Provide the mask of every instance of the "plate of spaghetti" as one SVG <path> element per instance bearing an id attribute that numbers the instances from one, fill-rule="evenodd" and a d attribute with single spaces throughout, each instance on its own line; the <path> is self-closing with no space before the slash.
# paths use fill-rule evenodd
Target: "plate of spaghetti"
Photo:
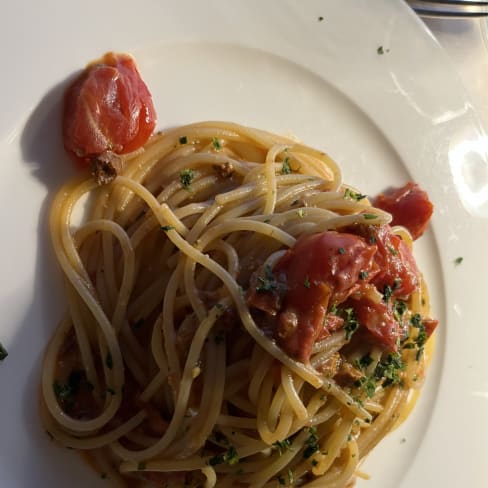
<path id="1" fill-rule="evenodd" d="M 28 54 L 30 64 L 13 66 L 0 123 L 0 150 L 5 162 L 2 198 L 7 230 L 2 245 L 4 325 L 0 327 L 0 369 L 7 390 L 2 427 L 0 474 L 5 486 L 102 486 L 133 488 L 318 487 L 331 488 L 456 485 L 486 486 L 481 450 L 488 429 L 482 350 L 488 334 L 480 324 L 483 276 L 487 266 L 476 247 L 486 236 L 487 183 L 483 132 L 451 67 L 424 27 L 402 3 L 379 1 L 374 14 L 366 14 L 366 2 L 288 2 L 275 6 L 241 1 L 232 7 L 218 0 L 205 7 L 190 2 L 147 4 L 143 13 L 119 9 L 108 46 L 105 24 L 117 5 L 113 1 L 85 10 L 58 3 L 60 25 L 38 42 L 43 52 L 58 53 L 52 60 Z M 22 7 L 10 6 L 13 30 Z M 33 87 L 23 80 L 36 69 L 39 77 Z M 39 28 L 32 13 L 30 47 Z M 469 459 L 455 447 L 470 442 Z M 82 36 L 88 22 L 94 36 Z"/>

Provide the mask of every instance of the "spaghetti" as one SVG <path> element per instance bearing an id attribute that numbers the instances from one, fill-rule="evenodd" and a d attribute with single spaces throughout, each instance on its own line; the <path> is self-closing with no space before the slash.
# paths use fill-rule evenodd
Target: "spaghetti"
<path id="1" fill-rule="evenodd" d="M 229 123 L 209 122 L 185 126 L 154 135 L 142 150 L 123 156 L 123 171 L 110 184 L 99 186 L 92 177 L 68 183 L 56 196 L 49 221 L 54 250 L 65 277 L 68 310 L 47 347 L 42 374 L 42 417 L 45 427 L 60 444 L 83 452 L 98 471 L 122 486 L 267 487 L 285 486 L 344 487 L 353 482 L 359 463 L 395 424 L 413 388 L 422 383 L 424 368 L 424 344 L 429 334 L 429 306 L 425 286 L 413 262 L 412 288 L 408 291 L 397 275 L 393 285 L 380 284 L 382 270 L 375 262 L 383 237 L 391 242 L 391 259 L 408 254 L 412 241 L 405 228 L 389 228 L 390 214 L 373 207 L 364 196 L 342 183 L 340 169 L 326 154 L 277 135 Z M 341 287 L 310 269 L 300 288 L 292 279 L 306 268 L 300 248 L 330 244 L 341 238 L 345 247 L 338 247 L 337 264 L 357 250 L 365 258 L 359 276 Z M 395 319 L 396 339 L 375 329 L 363 300 L 376 312 Z M 320 303 L 312 303 L 315 324 L 301 329 L 307 293 L 323 294 Z M 86 217 L 75 226 L 73 215 L 78 204 L 87 201 Z"/>

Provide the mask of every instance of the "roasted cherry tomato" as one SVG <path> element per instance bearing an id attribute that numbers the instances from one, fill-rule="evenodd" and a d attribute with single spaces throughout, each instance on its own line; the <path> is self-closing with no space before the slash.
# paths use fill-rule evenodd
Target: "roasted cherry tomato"
<path id="1" fill-rule="evenodd" d="M 401 188 L 393 188 L 377 196 L 373 203 L 374 206 L 382 209 L 392 214 L 393 218 L 392 225 L 401 225 L 407 228 L 415 240 L 421 236 L 427 227 L 433 212 L 433 206 L 428 197 L 427 193 L 421 189 L 418 185 L 412 182 L 409 182 Z"/>
<path id="2" fill-rule="evenodd" d="M 148 140 L 156 125 L 156 114 L 150 93 L 139 73 L 133 58 L 126 54 L 117 54 L 109 52 L 100 59 L 90 64 L 70 86 L 66 92 L 63 119 L 63 133 L 65 149 L 84 165 L 88 164 L 90 160 L 108 151 L 118 154 L 127 153 L 139 148 Z"/>

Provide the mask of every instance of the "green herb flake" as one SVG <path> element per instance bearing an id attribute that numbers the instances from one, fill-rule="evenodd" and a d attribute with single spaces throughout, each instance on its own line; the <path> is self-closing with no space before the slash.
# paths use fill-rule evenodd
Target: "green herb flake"
<path id="1" fill-rule="evenodd" d="M 273 273 L 270 265 L 266 265 L 264 268 L 264 275 L 258 277 L 258 285 L 256 286 L 256 290 L 258 293 L 269 292 L 273 291 L 277 289 L 277 285 L 276 280 Z"/>
<path id="2" fill-rule="evenodd" d="M 74 402 L 74 398 L 77 394 L 80 388 L 83 376 L 83 372 L 75 370 L 71 372 L 66 383 L 60 383 L 55 381 L 53 385 L 53 390 L 58 400 L 63 406 L 67 411 L 72 407 Z"/>
<path id="3" fill-rule="evenodd" d="M 291 485 L 293 485 L 294 481 L 294 476 L 293 471 L 289 468 L 287 471 L 289 483 Z"/>
<path id="4" fill-rule="evenodd" d="M 306 446 L 303 452 L 303 457 L 306 459 L 310 458 L 313 454 L 319 451 L 319 438 L 317 434 L 317 431 L 315 427 L 311 427 L 308 429 L 309 433 L 309 437 L 306 439 L 305 444 Z"/>
<path id="5" fill-rule="evenodd" d="M 393 306 L 393 312 L 395 319 L 399 322 L 401 322 L 405 313 L 406 312 L 408 307 L 406 302 L 405 302 L 401 300 L 396 300 Z"/>
<path id="6" fill-rule="evenodd" d="M 360 193 L 358 193 L 348 188 L 347 187 L 344 193 L 344 198 L 350 198 L 356 201 L 359 201 L 366 198 L 366 195 L 364 195 Z"/>
<path id="7" fill-rule="evenodd" d="M 420 328 L 422 324 L 422 318 L 420 314 L 419 313 L 415 313 L 410 319 L 410 322 L 413 327 Z"/>
<path id="8" fill-rule="evenodd" d="M 105 359 L 105 364 L 108 369 L 112 369 L 113 367 L 113 360 L 112 356 L 110 352 L 108 352 Z"/>
<path id="9" fill-rule="evenodd" d="M 218 138 L 217 137 L 213 137 L 212 140 L 212 146 L 213 146 L 215 150 L 220 151 L 222 148 L 222 146 Z"/>
<path id="10" fill-rule="evenodd" d="M 187 136 L 182 136 L 180 137 L 179 138 L 179 143 L 180 145 L 184 145 L 187 144 L 188 140 L 187 141 Z"/>
<path id="11" fill-rule="evenodd" d="M 1 361 L 5 360 L 8 355 L 8 353 L 6 349 L 5 348 L 1 342 L 0 345 L 0 361 Z"/>
<path id="12" fill-rule="evenodd" d="M 308 276 L 306 276 L 304 280 L 304 283 L 303 284 L 305 288 L 310 289 L 311 285 L 310 281 Z"/>
<path id="13" fill-rule="evenodd" d="M 343 327 L 346 333 L 346 340 L 350 340 L 355 331 L 359 328 L 359 323 L 357 319 L 353 307 L 349 307 L 338 311 L 337 315 L 344 319 L 344 323 Z"/>
<path id="14" fill-rule="evenodd" d="M 355 386 L 361 387 L 365 393 L 368 398 L 372 398 L 374 395 L 376 391 L 376 386 L 377 386 L 375 378 L 363 376 L 362 378 L 355 382 Z"/>
<path id="15" fill-rule="evenodd" d="M 381 44 L 377 49 L 377 53 L 378 55 L 382 55 L 390 52 L 390 49 L 385 49 Z"/>
<path id="16" fill-rule="evenodd" d="M 305 212 L 304 209 L 301 209 L 297 210 L 297 215 L 301 218 L 303 218 L 305 216 Z"/>
<path id="17" fill-rule="evenodd" d="M 142 461 L 138 463 L 137 470 L 142 471 L 146 469 L 146 463 Z"/>
<path id="18" fill-rule="evenodd" d="M 383 300 L 387 303 L 392 296 L 393 292 L 393 288 L 389 285 L 385 285 L 383 291 Z"/>
<path id="19" fill-rule="evenodd" d="M 368 278 L 369 274 L 367 271 L 361 271 L 359 274 L 359 279 L 362 280 L 366 280 Z"/>
<path id="20" fill-rule="evenodd" d="M 343 247 L 339 247 L 338 250 L 339 254 L 343 255 L 343 253 L 344 255 L 346 251 Z"/>
<path id="21" fill-rule="evenodd" d="M 460 256 L 461 257 L 457 257 L 454 261 L 455 266 L 456 265 L 460 265 L 463 262 L 464 258 Z"/>
<path id="22" fill-rule="evenodd" d="M 392 255 L 398 255 L 398 251 L 392 246 L 388 246 L 388 249 Z"/>
<path id="23" fill-rule="evenodd" d="M 403 361 L 399 353 L 390 353 L 385 360 L 379 362 L 375 370 L 374 376 L 378 380 L 384 380 L 383 385 L 385 387 L 394 384 L 399 384 L 401 381 L 400 375 L 399 373 L 405 369 L 406 365 Z"/>
<path id="24" fill-rule="evenodd" d="M 369 220 L 377 219 L 379 217 L 375 214 L 367 213 L 363 213 L 362 215 L 364 219 Z"/>
<path id="25" fill-rule="evenodd" d="M 292 171 L 288 157 L 285 157 L 285 158 L 282 163 L 282 166 L 281 173 L 285 175 L 286 174 L 290 174 Z"/>
<path id="26" fill-rule="evenodd" d="M 313 467 L 315 467 L 319 464 L 317 460 L 316 459 L 312 459 L 311 463 Z"/>
<path id="27" fill-rule="evenodd" d="M 290 439 L 285 439 L 282 441 L 277 441 L 272 445 L 275 450 L 277 450 L 279 455 L 283 455 L 284 452 L 288 451 L 292 451 Z"/>
<path id="28" fill-rule="evenodd" d="M 214 466 L 220 464 L 224 464 L 233 465 L 238 464 L 240 460 L 237 451 L 234 446 L 230 446 L 228 450 L 225 453 L 214 456 L 209 459 L 209 465 Z"/>
<path id="29" fill-rule="evenodd" d="M 366 368 L 373 363 L 373 358 L 367 353 L 358 360 L 359 364 L 362 369 Z"/>
<path id="30" fill-rule="evenodd" d="M 188 189 L 195 176 L 193 170 L 191 169 L 185 169 L 180 172 L 180 181 L 183 186 L 187 189 Z"/>
<path id="31" fill-rule="evenodd" d="M 175 229 L 175 227 L 170 225 L 164 225 L 166 226 L 161 226 L 161 230 L 165 232 L 167 232 L 171 230 Z"/>

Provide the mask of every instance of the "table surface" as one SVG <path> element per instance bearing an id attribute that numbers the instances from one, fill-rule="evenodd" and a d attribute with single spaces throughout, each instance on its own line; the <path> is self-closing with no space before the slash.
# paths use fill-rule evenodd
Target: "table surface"
<path id="1" fill-rule="evenodd" d="M 477 110 L 486 130 L 488 126 L 488 20 L 484 19 L 425 19 L 424 21 L 433 34 L 444 48 L 454 64 L 471 98 L 473 105 Z"/>

